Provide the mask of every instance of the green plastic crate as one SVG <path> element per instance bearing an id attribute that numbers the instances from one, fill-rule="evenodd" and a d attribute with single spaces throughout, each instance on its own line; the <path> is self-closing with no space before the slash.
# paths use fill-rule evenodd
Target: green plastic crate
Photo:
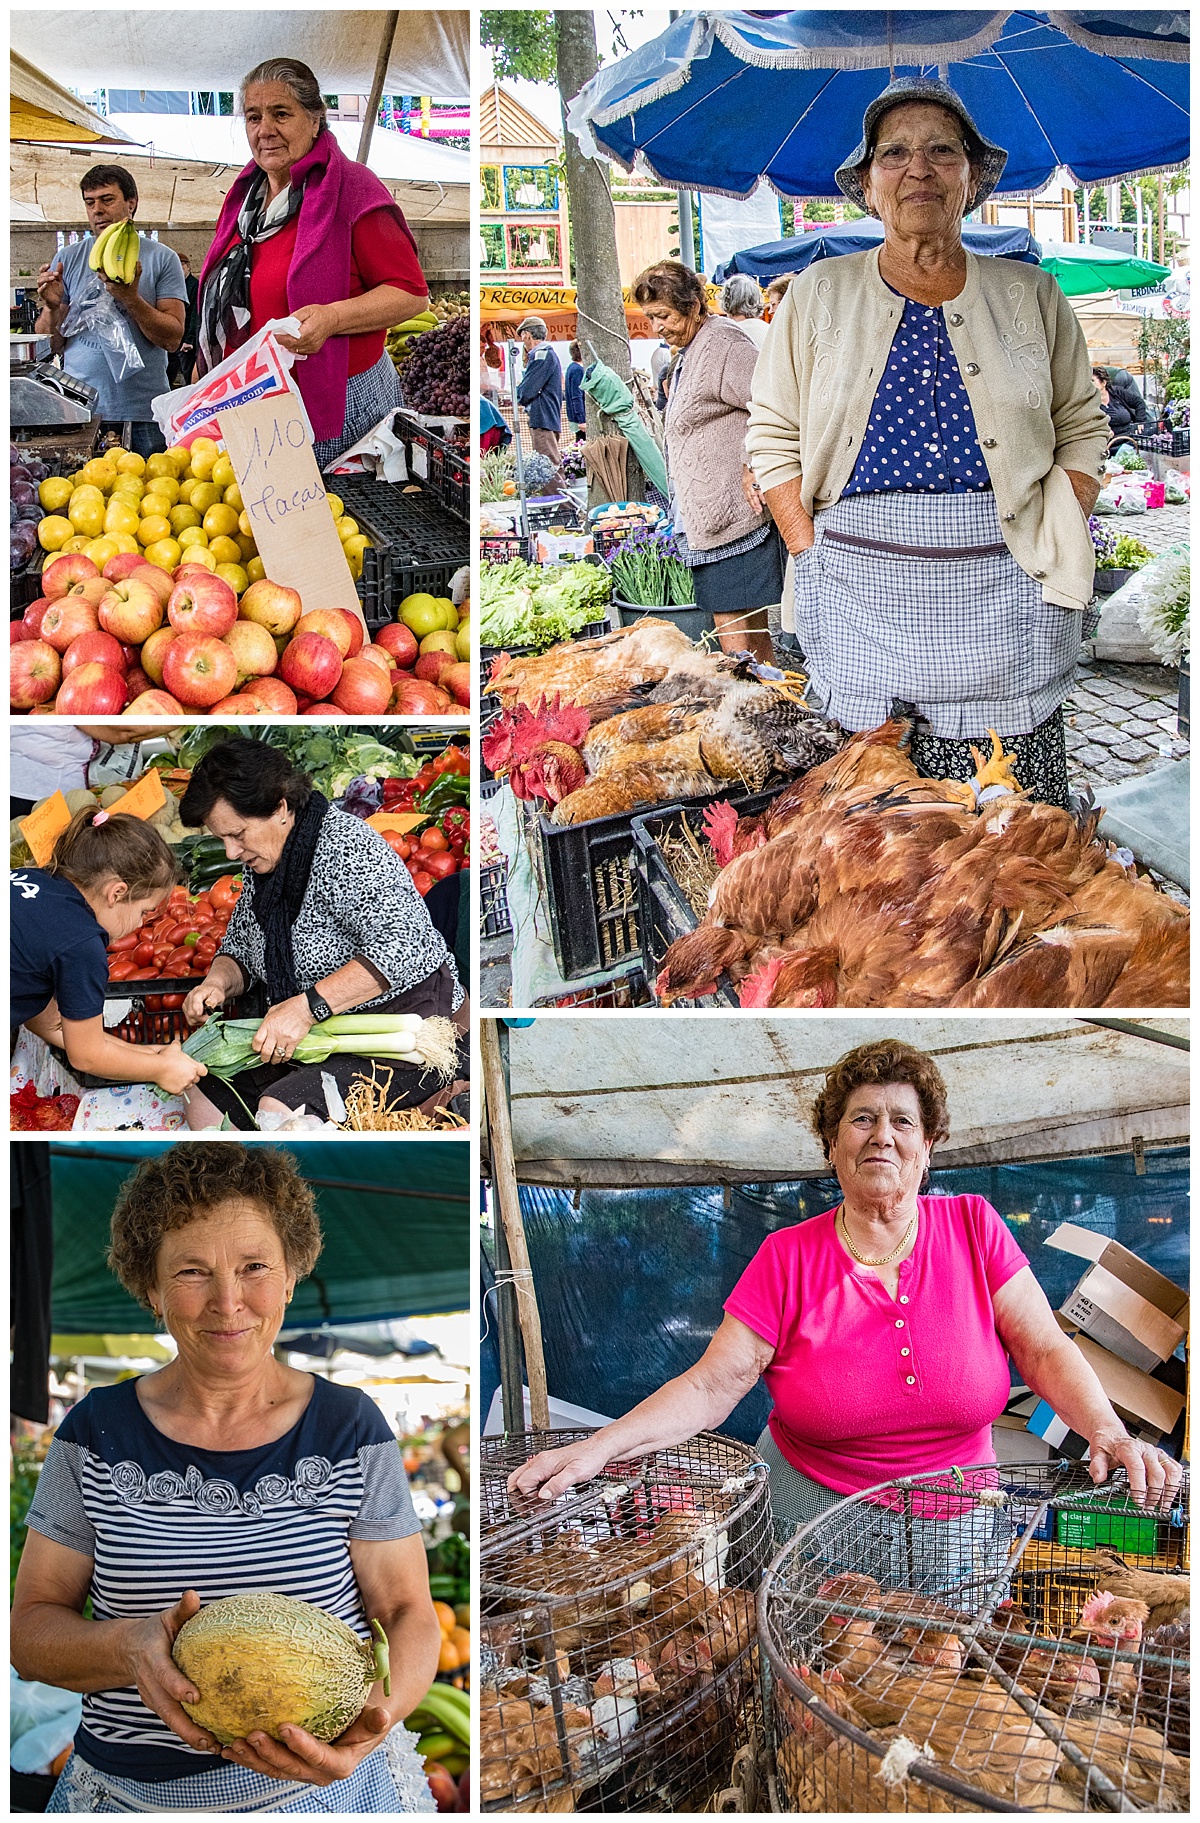
<path id="1" fill-rule="evenodd" d="M 1153 1555 L 1157 1547 L 1157 1521 L 1130 1506 L 1125 1509 L 1108 1507 L 1102 1511 L 1061 1509 L 1057 1515 L 1057 1542 L 1064 1546 L 1087 1549 L 1110 1548 L 1121 1554 Z"/>

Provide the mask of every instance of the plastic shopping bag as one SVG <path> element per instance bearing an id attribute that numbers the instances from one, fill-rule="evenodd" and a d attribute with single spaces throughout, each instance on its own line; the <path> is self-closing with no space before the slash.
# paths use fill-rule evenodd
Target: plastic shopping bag
<path id="1" fill-rule="evenodd" d="M 311 439 L 312 432 L 302 398 L 290 372 L 297 357 L 278 344 L 275 330 L 299 337 L 303 327 L 296 317 L 273 320 L 189 388 L 171 390 L 152 401 L 152 412 L 169 445 L 188 446 L 202 435 L 220 441 L 219 412 L 287 391 L 296 397 Z"/>
<path id="2" fill-rule="evenodd" d="M 101 349 L 115 381 L 119 383 L 144 369 L 144 362 L 127 321 L 103 283 L 100 274 L 85 266 L 82 282 L 71 296 L 68 311 L 60 330 L 65 340 L 84 339 L 97 344 Z"/>

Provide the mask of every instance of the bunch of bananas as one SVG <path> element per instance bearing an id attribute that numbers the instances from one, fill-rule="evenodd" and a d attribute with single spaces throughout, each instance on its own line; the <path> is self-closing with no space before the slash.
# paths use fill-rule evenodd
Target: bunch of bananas
<path id="1" fill-rule="evenodd" d="M 388 330 L 386 338 L 386 349 L 398 369 L 402 366 L 416 337 L 439 326 L 439 319 L 432 308 L 427 308 L 417 315 Z"/>
<path id="2" fill-rule="evenodd" d="M 107 225 L 95 240 L 89 254 L 88 264 L 93 271 L 102 271 L 109 280 L 127 285 L 133 283 L 140 254 L 140 237 L 131 220 Z"/>

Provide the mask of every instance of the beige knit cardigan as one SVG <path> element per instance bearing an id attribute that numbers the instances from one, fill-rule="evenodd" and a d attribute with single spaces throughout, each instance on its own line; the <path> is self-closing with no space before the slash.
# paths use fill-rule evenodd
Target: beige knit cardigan
<path id="1" fill-rule="evenodd" d="M 972 408 L 1006 543 L 1022 570 L 1041 583 L 1045 602 L 1082 611 L 1093 596 L 1094 556 L 1090 535 L 1065 469 L 1101 476 L 1110 429 L 1091 377 L 1089 354 L 1081 327 L 1054 276 L 1021 262 L 966 253 L 967 275 L 962 293 L 944 306 L 947 328 Z M 904 302 L 880 277 L 876 250 L 818 261 L 793 281 L 772 323 L 755 370 L 746 446 L 747 456 L 763 489 L 801 478 L 804 508 L 814 515 L 838 500 L 854 469 Z"/>
<path id="2" fill-rule="evenodd" d="M 664 426 L 669 473 L 690 548 L 711 551 L 749 535 L 764 523 L 764 515 L 750 510 L 742 489 L 743 449 L 751 388 L 758 352 L 752 341 L 729 318 L 705 317 L 687 348 L 671 383 Z"/>

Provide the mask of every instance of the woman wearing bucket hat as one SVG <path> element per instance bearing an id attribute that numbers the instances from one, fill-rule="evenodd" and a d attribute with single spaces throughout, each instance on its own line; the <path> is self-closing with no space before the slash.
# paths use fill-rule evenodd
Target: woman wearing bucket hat
<path id="1" fill-rule="evenodd" d="M 911 755 L 924 773 L 969 779 L 976 769 L 970 750 L 993 727 L 1016 751 L 1016 775 L 1031 797 L 1066 805 L 1068 793 L 1061 705 L 1073 678 L 1095 566 L 1086 519 L 1098 492 L 1108 435 L 1081 329 L 1054 277 L 1027 265 L 971 255 L 961 244 L 961 219 L 995 189 L 1008 155 L 981 135 L 960 97 L 942 83 L 920 78 L 896 81 L 867 107 L 861 142 L 835 174 L 842 192 L 883 221 L 880 249 L 818 262 L 793 281 L 756 367 L 746 447 L 753 472 L 796 563 L 795 623 L 819 704 L 853 732 L 882 723 L 896 698 L 914 705 L 920 717 Z"/>

